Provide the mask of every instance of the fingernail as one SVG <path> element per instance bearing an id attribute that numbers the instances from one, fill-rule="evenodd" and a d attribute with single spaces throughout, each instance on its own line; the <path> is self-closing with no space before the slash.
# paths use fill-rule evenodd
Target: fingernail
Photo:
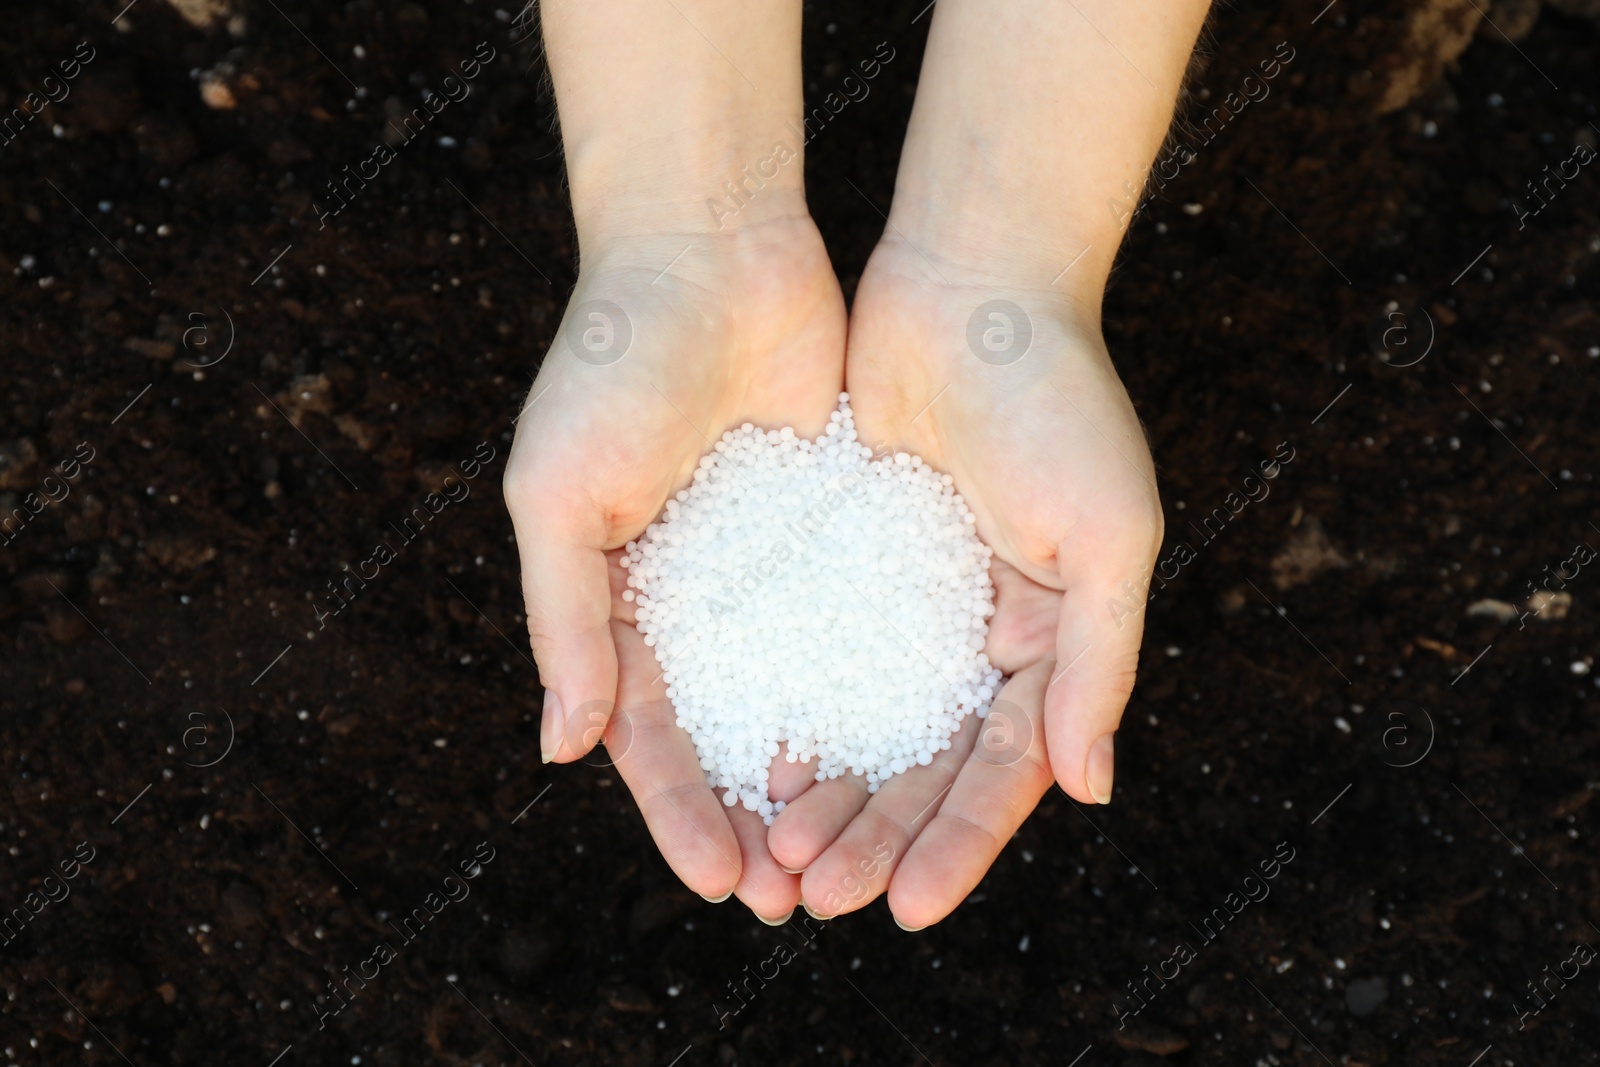
<path id="1" fill-rule="evenodd" d="M 559 696 L 552 689 L 545 689 L 540 738 L 542 762 L 546 764 L 550 763 L 561 746 L 562 707 Z"/>
<path id="2" fill-rule="evenodd" d="M 803 910 L 812 918 L 819 921 L 829 921 L 834 917 L 821 915 L 814 911 L 807 904 L 802 904 Z"/>
<path id="3" fill-rule="evenodd" d="M 894 920 L 897 926 L 905 932 L 912 933 L 925 929 L 927 927 L 912 927 L 908 926 L 902 922 L 896 917 Z"/>
<path id="4" fill-rule="evenodd" d="M 765 924 L 772 927 L 777 927 L 785 925 L 792 916 L 795 909 L 791 908 L 789 912 L 778 918 L 774 919 L 770 919 L 757 914 L 756 917 Z"/>
<path id="5" fill-rule="evenodd" d="M 702 898 L 708 902 L 714 904 L 719 904 L 727 900 L 732 895 L 733 891 L 732 889 L 720 896 L 715 898 L 701 894 Z"/>
<path id="6" fill-rule="evenodd" d="M 780 865 L 780 869 L 784 871 L 786 874 L 795 875 L 802 874 L 807 868 L 789 869 Z"/>
<path id="7" fill-rule="evenodd" d="M 1085 775 L 1088 788 L 1097 803 L 1103 805 L 1111 802 L 1114 770 L 1114 733 L 1107 733 L 1099 738 L 1091 748 L 1087 759 Z"/>

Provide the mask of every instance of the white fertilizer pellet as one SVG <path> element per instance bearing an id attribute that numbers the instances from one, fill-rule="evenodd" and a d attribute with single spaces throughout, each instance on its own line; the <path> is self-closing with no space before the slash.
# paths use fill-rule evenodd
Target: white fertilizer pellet
<path id="1" fill-rule="evenodd" d="M 974 516 L 946 476 L 905 452 L 877 461 L 858 440 L 847 393 L 824 434 L 813 442 L 788 429 L 765 431 L 748 424 L 726 433 L 641 539 L 626 546 L 627 598 L 637 604 L 637 628 L 659 660 L 680 727 L 691 733 L 709 783 L 769 823 L 783 806 L 768 799 L 769 764 L 786 742 L 788 761 L 816 762 L 815 780 L 864 774 L 868 790 L 915 765 L 928 765 L 970 712 L 985 717 L 1002 678 L 983 652 L 995 592 L 988 571 L 992 551 L 976 538 Z"/>

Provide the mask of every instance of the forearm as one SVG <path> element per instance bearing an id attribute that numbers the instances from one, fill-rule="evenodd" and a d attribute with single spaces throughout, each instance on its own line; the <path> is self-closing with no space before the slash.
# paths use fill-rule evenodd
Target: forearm
<path id="1" fill-rule="evenodd" d="M 1061 291 L 1098 311 L 1099 299 L 1150 166 L 1165 137 L 1186 67 L 1210 0 L 941 0 L 936 9 L 896 187 L 891 230 L 957 270 L 964 262 L 1007 275 L 994 281 Z"/>
<path id="2" fill-rule="evenodd" d="M 800 0 L 782 0 L 754 5 L 737 0 L 543 0 L 541 18 L 556 97 L 580 246 L 588 249 L 613 238 L 668 229 L 691 233 L 724 230 L 803 208 L 803 143 L 791 132 L 801 115 Z"/>

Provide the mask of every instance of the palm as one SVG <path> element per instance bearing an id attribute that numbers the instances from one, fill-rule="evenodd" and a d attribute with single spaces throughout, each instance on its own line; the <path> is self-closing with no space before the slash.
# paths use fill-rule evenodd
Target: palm
<path id="1" fill-rule="evenodd" d="M 759 915 L 785 915 L 799 897 L 798 881 L 771 861 L 761 820 L 749 812 L 724 808 L 706 783 L 690 738 L 676 727 L 657 661 L 633 626 L 633 605 L 622 600 L 626 575 L 616 563 L 621 546 L 640 535 L 724 430 L 745 420 L 819 433 L 841 388 L 845 322 L 843 299 L 810 220 L 796 219 L 737 237 L 666 238 L 637 242 L 585 271 L 519 421 L 506 476 L 506 492 L 521 551 L 530 630 L 546 689 L 561 700 L 560 714 L 547 713 L 542 740 L 549 754 L 563 762 L 584 756 L 605 735 L 608 755 L 628 784 L 665 858 L 691 888 L 714 898 L 734 889 Z"/>
<path id="2" fill-rule="evenodd" d="M 950 749 L 925 771 L 897 777 L 869 799 L 860 784 L 843 778 L 813 788 L 781 814 L 771 831 L 773 853 L 791 868 L 805 868 L 803 887 L 807 905 L 828 914 L 857 907 L 887 888 L 896 918 L 916 927 L 943 917 L 969 892 L 1054 778 L 1077 800 L 1090 802 L 1084 764 L 1095 739 L 1115 726 L 1132 684 L 1142 620 L 1142 590 L 1162 534 L 1151 463 L 1138 422 L 1095 328 L 1086 327 L 1049 292 L 1012 291 L 1007 297 L 1025 309 L 1033 335 L 1027 351 L 973 353 L 967 338 L 973 309 L 998 295 L 984 286 L 955 286 L 938 277 L 912 250 L 881 245 L 862 281 L 851 323 L 847 377 L 863 441 L 917 452 L 936 467 L 949 471 L 978 518 L 978 532 L 995 551 L 996 610 L 985 651 L 1010 677 L 987 724 L 970 721 Z M 1106 600 L 1114 594 L 1125 613 L 1108 613 Z"/>

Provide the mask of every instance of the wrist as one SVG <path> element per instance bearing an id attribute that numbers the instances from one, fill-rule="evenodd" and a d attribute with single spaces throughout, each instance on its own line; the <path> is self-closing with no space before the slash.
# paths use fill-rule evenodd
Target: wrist
<path id="1" fill-rule="evenodd" d="M 970 203 L 958 211 L 948 211 L 949 219 L 907 217 L 900 207 L 891 211 L 889 225 L 874 254 L 875 262 L 881 257 L 886 269 L 944 291 L 964 293 L 974 305 L 993 300 L 1011 300 L 1032 314 L 1041 314 L 1099 334 L 1102 308 L 1116 237 L 1085 237 L 1081 231 L 1065 231 L 1058 239 L 1045 235 L 1042 223 L 1009 212 L 985 209 Z M 1096 238 L 1112 246 L 1103 260 L 1097 255 Z M 907 199 L 897 191 L 897 202 Z"/>
<path id="2" fill-rule="evenodd" d="M 1069 202 L 1056 187 L 1023 188 L 1018 182 L 999 189 L 976 167 L 954 158 L 954 152 L 938 165 L 908 176 L 903 169 L 889 218 L 888 237 L 897 236 L 929 260 L 942 283 L 974 288 L 1010 289 L 1035 294 L 1047 303 L 1060 302 L 1074 317 L 1098 319 L 1105 288 L 1126 228 L 1127 211 L 1118 220 L 1105 196 L 1081 195 Z"/>
<path id="3" fill-rule="evenodd" d="M 691 237 L 734 234 L 768 221 L 806 214 L 803 180 L 803 142 L 781 123 L 766 123 L 765 129 L 656 132 L 633 137 L 609 135 L 567 142 L 567 168 L 580 249 L 587 251 L 629 237 L 670 233 Z"/>
<path id="4" fill-rule="evenodd" d="M 1170 124 L 1173 103 L 1209 0 L 1119 1 L 1081 0 L 1065 5 L 1029 0 L 997 5 L 976 0 L 946 0 L 936 11 L 899 171 L 891 222 L 910 242 L 946 259 L 985 265 L 1031 287 L 1069 292 L 1078 305 L 1097 307 L 1153 160 Z"/>
<path id="5" fill-rule="evenodd" d="M 801 141 L 794 136 L 802 106 L 799 1 L 781 0 L 754 8 L 737 0 L 701 0 L 687 13 L 680 4 L 653 0 L 543 0 L 540 9 L 580 246 L 585 255 L 613 239 L 660 234 L 709 235 L 748 225 L 803 206 Z"/>

